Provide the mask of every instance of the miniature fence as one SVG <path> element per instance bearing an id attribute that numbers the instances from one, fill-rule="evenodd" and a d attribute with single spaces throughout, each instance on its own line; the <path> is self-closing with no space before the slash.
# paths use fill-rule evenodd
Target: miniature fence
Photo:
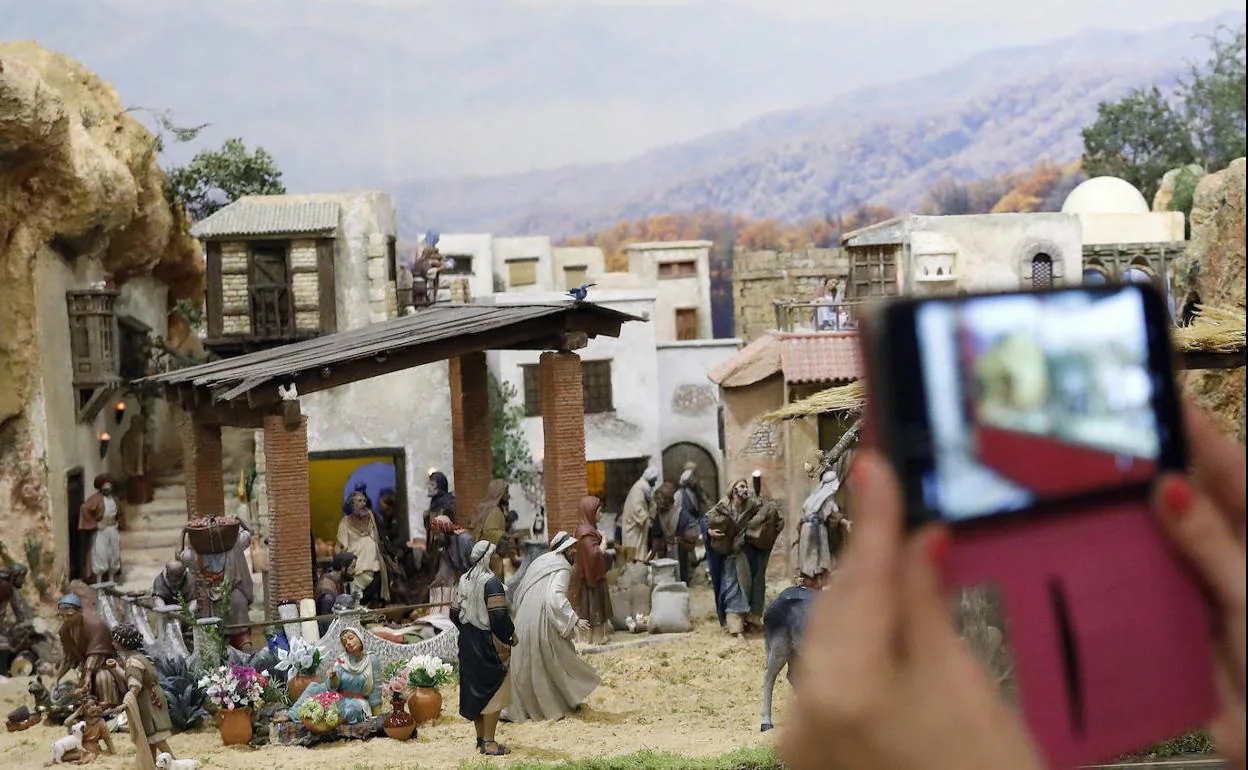
<path id="1" fill-rule="evenodd" d="M 775 316 L 775 324 L 777 331 L 790 332 L 848 331 L 857 329 L 859 311 L 865 303 L 860 300 L 832 300 L 798 301 L 789 299 L 773 300 Z"/>

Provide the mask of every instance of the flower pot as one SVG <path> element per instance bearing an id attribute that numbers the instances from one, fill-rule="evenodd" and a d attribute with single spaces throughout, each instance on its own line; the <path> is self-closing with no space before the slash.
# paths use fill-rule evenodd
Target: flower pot
<path id="1" fill-rule="evenodd" d="M 417 727 L 416 720 L 405 711 L 403 698 L 397 693 L 392 700 L 392 710 L 383 723 L 383 729 L 388 737 L 400 741 L 409 740 L 415 734 Z"/>
<path id="2" fill-rule="evenodd" d="M 303 726 L 310 732 L 316 735 L 325 735 L 332 732 L 337 729 L 337 725 L 332 725 L 328 724 L 323 721 L 314 721 L 306 719 L 301 719 Z"/>
<path id="3" fill-rule="evenodd" d="M 225 746 L 248 745 L 252 737 L 252 710 L 247 708 L 228 710 L 221 710 L 220 715 L 219 729 L 222 739 Z"/>
<path id="4" fill-rule="evenodd" d="M 301 674 L 291 677 L 288 681 L 286 687 L 288 696 L 291 703 L 295 703 L 309 686 L 314 683 L 320 683 L 320 678 L 313 676 Z"/>
<path id="5" fill-rule="evenodd" d="M 442 697 L 436 688 L 416 688 L 407 701 L 407 708 L 408 712 L 418 725 L 436 720 L 441 716 L 442 708 Z"/>

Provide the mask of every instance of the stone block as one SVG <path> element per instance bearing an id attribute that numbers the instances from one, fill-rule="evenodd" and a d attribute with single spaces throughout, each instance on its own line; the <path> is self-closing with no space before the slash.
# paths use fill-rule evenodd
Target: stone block
<path id="1" fill-rule="evenodd" d="M 318 266 L 317 243 L 312 240 L 299 240 L 293 242 L 290 251 L 290 263 L 293 273 L 306 272 L 317 272 Z"/>
<path id="2" fill-rule="evenodd" d="M 367 258 L 385 257 L 387 252 L 386 237 L 380 233 L 370 233 L 365 244 Z"/>
<path id="3" fill-rule="evenodd" d="M 227 335 L 247 335 L 251 333 L 251 326 L 250 317 L 246 315 L 223 315 L 223 333 Z"/>
<path id="4" fill-rule="evenodd" d="M 318 310 L 302 311 L 296 312 L 295 318 L 297 330 L 315 332 L 320 331 L 320 314 Z"/>
<path id="5" fill-rule="evenodd" d="M 385 280 L 387 276 L 387 270 L 384 256 L 370 256 L 367 262 L 367 274 L 371 285 Z"/>
<path id="6" fill-rule="evenodd" d="M 386 292 L 384 284 L 370 284 L 368 292 L 368 298 L 370 303 L 382 303 L 384 308 L 384 303 L 386 299 Z"/>
<path id="7" fill-rule="evenodd" d="M 235 274 L 241 274 L 245 276 L 249 270 L 249 251 L 245 243 L 230 242 L 221 244 L 222 275 Z"/>
<path id="8" fill-rule="evenodd" d="M 292 286 L 296 308 L 314 308 L 319 306 L 319 276 L 314 273 L 300 273 L 292 276 Z"/>

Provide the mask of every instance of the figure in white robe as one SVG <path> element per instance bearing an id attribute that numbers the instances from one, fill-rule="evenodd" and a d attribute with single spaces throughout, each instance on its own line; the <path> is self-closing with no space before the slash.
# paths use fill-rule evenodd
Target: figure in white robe
<path id="1" fill-rule="evenodd" d="M 600 684 L 596 671 L 578 655 L 573 640 L 576 632 L 586 633 L 590 624 L 577 616 L 568 598 L 576 540 L 565 532 L 560 532 L 551 540 L 551 550 L 535 559 L 529 566 L 523 583 L 516 589 L 513 602 L 516 640 L 510 665 L 511 699 L 503 718 L 512 722 L 535 720 L 558 720 L 575 711 Z"/>
<path id="2" fill-rule="evenodd" d="M 658 471 L 653 468 L 647 468 L 640 479 L 633 485 L 625 499 L 621 518 L 622 526 L 622 546 L 626 560 L 644 563 L 649 560 L 649 532 L 655 516 L 654 493 L 658 480 Z"/>
<path id="3" fill-rule="evenodd" d="M 827 470 L 822 475 L 820 484 L 803 503 L 803 515 L 799 533 L 799 576 L 811 586 L 818 587 L 825 585 L 836 565 L 836 560 L 850 530 L 850 521 L 841 512 L 835 497 L 841 485 L 835 471 Z"/>

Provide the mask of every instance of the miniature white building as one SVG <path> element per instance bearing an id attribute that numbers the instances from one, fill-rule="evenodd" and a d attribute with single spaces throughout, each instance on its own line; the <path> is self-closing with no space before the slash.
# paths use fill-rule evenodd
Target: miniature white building
<path id="1" fill-rule="evenodd" d="M 629 273 L 638 277 L 644 285 L 656 287 L 656 300 L 654 319 L 657 339 L 663 342 L 711 338 L 709 249 L 713 244 L 709 241 L 638 242 L 625 247 L 629 262 Z"/>

